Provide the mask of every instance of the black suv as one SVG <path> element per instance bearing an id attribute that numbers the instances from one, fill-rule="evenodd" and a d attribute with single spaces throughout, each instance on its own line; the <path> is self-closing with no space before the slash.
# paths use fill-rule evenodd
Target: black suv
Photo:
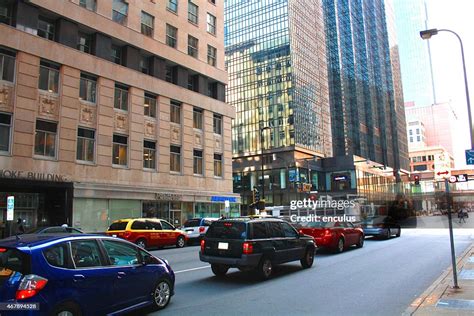
<path id="1" fill-rule="evenodd" d="M 270 277 L 273 265 L 298 260 L 304 268 L 309 268 L 313 264 L 316 247 L 313 237 L 301 234 L 285 221 L 274 218 L 261 218 L 257 219 L 247 218 L 235 218 L 216 221 L 212 223 L 201 243 L 200 260 L 211 263 L 212 272 L 217 276 L 224 276 L 231 267 L 238 268 L 243 271 L 254 270 L 264 280 Z"/>

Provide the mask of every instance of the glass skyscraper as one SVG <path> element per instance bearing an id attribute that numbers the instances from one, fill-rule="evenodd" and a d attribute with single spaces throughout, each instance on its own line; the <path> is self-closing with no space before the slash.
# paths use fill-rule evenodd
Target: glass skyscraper
<path id="1" fill-rule="evenodd" d="M 393 14 L 390 2 L 381 0 L 323 0 L 327 45 L 329 90 L 331 109 L 334 156 L 357 155 L 396 169 L 408 169 L 408 160 L 403 101 L 394 26 L 392 18 Z"/>

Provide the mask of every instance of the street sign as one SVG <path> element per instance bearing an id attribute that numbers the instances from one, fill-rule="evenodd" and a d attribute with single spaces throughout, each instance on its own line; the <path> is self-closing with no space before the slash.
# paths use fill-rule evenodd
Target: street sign
<path id="1" fill-rule="evenodd" d="M 451 175 L 451 161 L 448 153 L 446 152 L 441 152 L 443 153 L 438 153 L 434 155 L 434 179 L 436 180 L 440 180 L 449 179 Z"/>
<path id="2" fill-rule="evenodd" d="M 469 149 L 465 151 L 466 160 L 466 164 L 469 165 L 474 165 L 474 149 Z"/>
<path id="3" fill-rule="evenodd" d="M 462 182 L 467 182 L 468 180 L 468 174 L 461 174 L 459 175 L 454 175 L 449 178 L 449 182 L 451 183 Z"/>
<path id="4" fill-rule="evenodd" d="M 8 196 L 7 199 L 7 221 L 13 221 L 14 217 L 14 196 Z"/>

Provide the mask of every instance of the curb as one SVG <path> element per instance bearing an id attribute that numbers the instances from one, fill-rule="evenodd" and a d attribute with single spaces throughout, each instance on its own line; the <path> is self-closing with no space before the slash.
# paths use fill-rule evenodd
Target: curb
<path id="1" fill-rule="evenodd" d="M 442 292 L 433 295 L 436 289 L 444 280 L 452 275 L 452 265 L 450 264 L 448 268 L 443 272 L 439 278 L 434 281 L 432 285 L 427 288 L 420 296 L 418 296 L 402 314 L 404 316 L 409 316 L 414 314 L 420 307 L 425 301 L 429 296 L 432 301 L 435 296 L 437 301 L 445 293 L 446 289 L 450 287 L 450 285 L 443 289 Z M 457 256 L 456 261 L 456 265 L 458 273 L 459 274 L 460 269 L 465 258 L 471 251 L 474 251 L 474 243 L 470 243 L 472 244 L 466 248 L 461 255 Z"/>

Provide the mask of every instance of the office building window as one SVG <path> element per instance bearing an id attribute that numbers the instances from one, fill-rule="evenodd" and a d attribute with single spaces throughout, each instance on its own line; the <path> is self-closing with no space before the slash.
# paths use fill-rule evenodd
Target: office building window
<path id="1" fill-rule="evenodd" d="M 198 92 L 199 80 L 199 75 L 188 75 L 188 89 L 194 91 Z"/>
<path id="2" fill-rule="evenodd" d="M 181 147 L 179 146 L 175 146 L 171 145 L 170 148 L 170 171 L 176 172 L 180 172 L 181 170 Z"/>
<path id="3" fill-rule="evenodd" d="M 11 114 L 1 113 L 0 114 L 0 153 L 8 153 L 10 150 L 10 143 L 11 123 Z"/>
<path id="4" fill-rule="evenodd" d="M 177 28 L 174 27 L 168 24 L 166 24 L 166 44 L 171 47 L 176 48 L 177 42 L 177 32 L 178 32 Z"/>
<path id="5" fill-rule="evenodd" d="M 128 87 L 122 85 L 116 84 L 115 85 L 114 104 L 114 108 L 126 111 L 128 111 Z"/>
<path id="6" fill-rule="evenodd" d="M 92 35 L 80 32 L 79 31 L 78 38 L 78 42 L 77 49 L 83 52 L 87 53 L 91 53 L 91 49 Z"/>
<path id="7" fill-rule="evenodd" d="M 222 155 L 220 154 L 214 154 L 214 176 L 218 177 L 222 177 Z"/>
<path id="8" fill-rule="evenodd" d="M 178 0 L 168 0 L 167 7 L 167 9 L 175 13 L 177 12 L 178 8 Z"/>
<path id="9" fill-rule="evenodd" d="M 156 118 L 156 95 L 155 95 L 145 92 L 144 101 L 144 115 L 147 116 L 151 117 Z"/>
<path id="10" fill-rule="evenodd" d="M 189 55 L 196 58 L 198 57 L 198 39 L 190 35 L 188 35 L 188 55 Z"/>
<path id="11" fill-rule="evenodd" d="M 216 17 L 208 13 L 207 14 L 207 32 L 208 32 L 215 35 L 216 33 Z"/>
<path id="12" fill-rule="evenodd" d="M 188 21 L 195 24 L 198 24 L 198 6 L 190 1 L 188 1 Z"/>
<path id="13" fill-rule="evenodd" d="M 170 107 L 170 121 L 177 124 L 180 124 L 181 120 L 180 121 L 181 115 L 181 104 L 179 101 L 171 100 Z"/>
<path id="14" fill-rule="evenodd" d="M 222 116 L 215 114 L 213 116 L 213 132 L 216 134 L 222 135 Z"/>
<path id="15" fill-rule="evenodd" d="M 77 139 L 77 148 L 76 159 L 80 161 L 94 162 L 95 138 L 95 131 L 90 129 L 78 128 Z"/>
<path id="16" fill-rule="evenodd" d="M 96 0 L 80 0 L 79 4 L 80 6 L 85 8 L 91 11 L 96 11 Z"/>
<path id="17" fill-rule="evenodd" d="M 127 166 L 127 159 L 128 141 L 128 137 L 115 134 L 113 136 L 113 145 L 112 162 L 114 165 Z"/>
<path id="18" fill-rule="evenodd" d="M 15 1 L 13 0 L 2 0 L 4 1 L 0 1 L 0 23 L 3 23 L 9 25 L 13 25 L 13 8 Z"/>
<path id="19" fill-rule="evenodd" d="M 0 48 L 0 80 L 2 80 L 12 82 L 14 81 L 15 65 L 15 58 L 16 54 L 13 52 L 6 50 Z"/>
<path id="20" fill-rule="evenodd" d="M 215 5 L 216 3 L 216 1 L 214 0 L 208 0 L 209 2 Z"/>
<path id="21" fill-rule="evenodd" d="M 193 154 L 193 170 L 194 174 L 198 175 L 202 175 L 203 173 L 203 154 L 202 150 L 198 150 L 194 149 Z"/>
<path id="22" fill-rule="evenodd" d="M 113 0 L 112 13 L 112 20 L 123 25 L 126 23 L 128 11 L 128 4 L 123 0 Z"/>
<path id="23" fill-rule="evenodd" d="M 193 111 L 193 128 L 202 130 L 203 126 L 203 113 L 202 109 L 196 108 L 194 108 Z"/>
<path id="24" fill-rule="evenodd" d="M 209 82 L 208 85 L 208 96 L 213 98 L 217 98 L 217 83 L 215 82 Z"/>
<path id="25" fill-rule="evenodd" d="M 40 63 L 39 85 L 39 89 L 47 91 L 54 93 L 58 93 L 59 81 L 59 72 L 60 66 L 56 64 L 42 60 Z"/>
<path id="26" fill-rule="evenodd" d="M 121 47 L 116 45 L 112 45 L 111 51 L 112 61 L 117 64 L 121 65 L 122 63 L 122 49 Z"/>
<path id="27" fill-rule="evenodd" d="M 154 17 L 151 15 L 143 11 L 141 13 L 141 33 L 147 36 L 153 37 L 154 23 Z"/>
<path id="28" fill-rule="evenodd" d="M 145 74 L 149 74 L 151 73 L 150 69 L 150 58 L 146 56 L 141 56 L 140 58 L 139 67 L 140 71 Z"/>
<path id="29" fill-rule="evenodd" d="M 209 45 L 208 44 L 207 56 L 207 60 L 208 64 L 212 66 L 216 66 L 216 61 L 217 49 Z"/>
<path id="30" fill-rule="evenodd" d="M 36 121 L 35 146 L 34 151 L 35 155 L 50 157 L 55 157 L 56 153 L 56 143 L 57 127 L 57 123 L 39 120 Z"/>
<path id="31" fill-rule="evenodd" d="M 155 169 L 156 163 L 156 143 L 157 142 L 144 140 L 143 148 L 143 168 L 150 169 Z"/>
<path id="32" fill-rule="evenodd" d="M 79 95 L 80 99 L 88 102 L 95 103 L 96 103 L 97 82 L 97 78 L 94 76 L 88 74 L 82 73 L 81 72 L 80 84 L 80 88 Z"/>
<path id="33" fill-rule="evenodd" d="M 54 40 L 55 36 L 55 22 L 46 18 L 42 17 L 38 17 L 38 24 L 37 35 L 44 38 L 51 40 Z"/>
<path id="34" fill-rule="evenodd" d="M 171 83 L 176 84 L 177 80 L 177 66 L 166 65 L 165 68 L 165 79 L 166 81 Z"/>

